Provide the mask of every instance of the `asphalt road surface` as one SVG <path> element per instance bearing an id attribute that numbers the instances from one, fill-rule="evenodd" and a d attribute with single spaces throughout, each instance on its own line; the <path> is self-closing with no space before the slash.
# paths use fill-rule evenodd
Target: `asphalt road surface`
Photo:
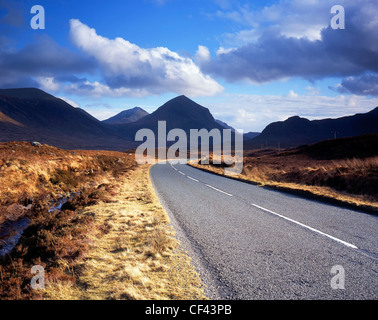
<path id="1" fill-rule="evenodd" d="M 208 293 L 212 299 L 240 299 L 244 300 L 269 299 L 377 299 L 378 220 L 377 216 L 331 205 L 275 191 L 204 172 L 186 165 L 164 163 L 151 166 L 150 177 L 162 204 L 168 213 L 181 241 L 192 257 L 194 263 L 208 288 Z"/>

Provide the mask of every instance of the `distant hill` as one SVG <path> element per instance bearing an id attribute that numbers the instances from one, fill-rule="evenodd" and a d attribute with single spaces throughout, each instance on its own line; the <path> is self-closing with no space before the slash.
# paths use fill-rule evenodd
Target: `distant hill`
<path id="1" fill-rule="evenodd" d="M 250 140 L 245 143 L 245 149 L 249 149 L 258 148 L 262 146 L 267 147 L 296 147 L 302 145 L 311 144 L 336 137 L 339 138 L 357 136 L 367 134 L 378 134 L 378 107 L 367 113 L 359 114 L 334 119 L 314 120 L 310 120 L 296 116 L 290 118 L 284 121 L 275 122 L 270 124 L 264 129 L 260 135 Z"/>
<path id="2" fill-rule="evenodd" d="M 247 140 L 252 139 L 260 135 L 260 132 L 246 132 L 248 133 L 244 133 L 244 140 Z"/>
<path id="3" fill-rule="evenodd" d="M 143 109 L 139 107 L 136 107 L 131 109 L 125 110 L 110 118 L 101 122 L 109 124 L 125 124 L 137 121 L 148 115 L 149 115 L 149 113 Z"/>
<path id="4" fill-rule="evenodd" d="M 4 89 L 0 90 L 0 141 L 4 142 L 9 141 L 31 141 L 33 140 L 63 148 L 110 149 L 123 149 L 133 145 L 120 137 L 116 131 L 90 115 L 85 111 L 81 109 L 73 107 L 66 102 L 51 95 L 41 90 L 33 88 L 23 88 L 19 89 Z"/>
<path id="5" fill-rule="evenodd" d="M 245 141 L 253 138 L 259 135 L 261 133 L 257 132 L 248 132 L 243 134 L 243 138 Z M 233 131 L 231 132 L 235 132 L 235 129 L 231 126 L 230 126 L 226 123 L 220 120 L 218 120 L 216 119 L 215 121 L 226 129 L 229 129 Z"/>

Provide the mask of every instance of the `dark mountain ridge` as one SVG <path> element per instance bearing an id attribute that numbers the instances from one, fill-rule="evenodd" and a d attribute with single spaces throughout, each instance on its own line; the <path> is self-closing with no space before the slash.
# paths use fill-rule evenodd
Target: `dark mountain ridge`
<path id="1" fill-rule="evenodd" d="M 205 129 L 210 130 L 215 128 L 221 130 L 225 128 L 216 122 L 208 109 L 196 103 L 187 97 L 182 95 L 175 98 L 167 102 L 152 113 L 135 122 L 125 125 L 120 126 L 117 128 L 127 136 L 134 138 L 137 131 L 142 128 L 151 129 L 157 137 L 158 129 L 158 121 L 166 121 L 167 131 L 178 128 L 184 130 L 188 135 L 191 129 Z"/>
<path id="2" fill-rule="evenodd" d="M 184 96 L 179 96 L 165 103 L 153 113 L 146 115 L 134 122 L 111 124 L 99 121 L 82 109 L 73 107 L 66 102 L 41 90 L 33 88 L 23 88 L 21 89 L 0 89 L 0 141 L 37 141 L 68 149 L 88 149 L 123 150 L 134 148 L 141 143 L 134 140 L 136 132 L 141 129 L 151 129 L 158 137 L 158 121 L 166 121 L 167 131 L 178 128 L 184 130 L 189 138 L 190 129 L 205 130 L 217 129 L 221 131 L 225 128 L 225 124 L 215 120 L 209 110 Z M 368 113 L 352 115 L 335 119 L 310 120 L 296 116 L 283 121 L 275 122 L 267 126 L 260 135 L 244 142 L 244 149 L 258 149 L 262 146 L 286 148 L 312 144 L 327 139 L 358 136 L 368 134 L 378 134 L 378 107 Z M 129 114 L 139 110 L 135 108 Z"/>
<path id="3" fill-rule="evenodd" d="M 83 110 L 73 107 L 66 102 L 53 96 L 48 94 L 41 90 L 32 88 L 23 88 L 21 89 L 12 89 L 0 90 L 0 124 L 0 141 L 9 141 L 13 140 L 26 141 L 36 140 L 48 144 L 63 148 L 86 148 L 90 149 L 99 148 L 106 149 L 123 148 L 129 146 L 130 142 L 125 142 L 118 133 L 108 126 L 103 124 Z"/>
<path id="4" fill-rule="evenodd" d="M 166 121 L 167 131 L 178 128 L 183 129 L 189 135 L 190 129 L 215 129 L 224 130 L 223 126 L 217 123 L 208 109 L 183 96 L 176 97 L 163 105 L 151 114 L 143 115 L 142 119 L 124 124 L 122 118 L 135 114 L 143 109 L 136 108 L 120 114 L 110 121 L 101 122 L 82 109 L 73 107 L 66 102 L 41 90 L 32 88 L 0 90 L 0 141 L 37 141 L 62 148 L 75 149 L 90 149 L 123 150 L 133 148 L 141 144 L 134 141 L 136 132 L 141 129 L 151 129 L 158 138 L 158 121 Z"/>
<path id="5" fill-rule="evenodd" d="M 301 145 L 312 144 L 324 140 L 335 138 L 351 137 L 369 134 L 378 134 L 378 107 L 367 113 L 359 114 L 333 119 L 310 120 L 296 116 L 291 117 L 284 121 L 275 122 L 270 124 L 264 129 L 260 135 L 246 142 L 245 147 L 251 149 L 263 146 L 274 147 L 296 147 Z"/>

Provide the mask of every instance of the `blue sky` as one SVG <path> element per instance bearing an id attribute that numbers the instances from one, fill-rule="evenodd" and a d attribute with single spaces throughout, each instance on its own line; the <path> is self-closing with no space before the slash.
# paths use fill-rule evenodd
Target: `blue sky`
<path id="1" fill-rule="evenodd" d="M 101 1 L 44 0 L 38 1 L 0 0 L 0 87 L 38 87 L 86 110 L 101 120 L 134 106 L 140 106 L 151 112 L 171 98 L 184 94 L 211 110 L 215 117 L 245 131 L 260 131 L 271 122 L 298 115 L 312 119 L 340 116 L 369 111 L 378 105 L 378 9 L 374 0 L 345 0 L 335 1 L 313 0 L 245 1 L 217 0 L 152 0 L 130 1 L 121 0 Z M 30 9 L 35 3 L 45 8 L 45 30 L 32 30 Z M 330 28 L 331 7 L 337 3 L 345 8 L 345 30 Z"/>

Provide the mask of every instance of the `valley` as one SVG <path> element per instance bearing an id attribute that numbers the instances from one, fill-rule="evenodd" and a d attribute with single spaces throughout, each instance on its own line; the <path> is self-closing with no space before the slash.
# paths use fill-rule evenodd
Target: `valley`
<path id="1" fill-rule="evenodd" d="M 342 220 L 342 207 L 349 212 L 351 221 L 361 215 L 361 221 L 373 221 L 378 210 L 377 187 L 377 110 L 341 118 L 312 121 L 297 117 L 270 124 L 260 133 L 251 132 L 232 140 L 230 151 L 223 146 L 230 159 L 217 159 L 213 152 L 225 139 L 224 130 L 228 129 L 235 134 L 235 130 L 222 121 L 215 119 L 208 109 L 181 95 L 167 102 L 150 114 L 137 107 L 101 121 L 38 88 L 0 90 L 0 270 L 0 298 L 14 300 L 44 299 L 53 300 L 138 300 L 246 298 L 293 298 L 299 291 L 302 297 L 321 297 L 305 286 L 287 285 L 282 292 L 278 286 L 271 292 L 266 288 L 272 285 L 263 281 L 265 274 L 260 263 L 269 263 L 283 254 L 292 257 L 285 247 L 271 259 L 269 243 L 276 241 L 272 230 L 266 231 L 265 221 L 279 230 L 275 216 L 294 224 L 285 236 L 292 234 L 296 225 L 357 250 L 353 253 L 340 252 L 346 260 L 350 253 L 357 260 L 360 254 L 367 256 L 366 265 L 370 265 L 376 254 L 370 240 L 365 244 L 356 237 L 350 237 L 359 247 L 339 239 L 350 236 L 342 223 L 335 227 L 337 238 L 326 217 Z M 266 252 L 258 263 L 257 289 L 250 283 L 244 288 L 240 277 L 234 275 L 222 257 L 212 253 L 211 248 L 219 252 L 225 251 L 216 243 L 207 241 L 207 234 L 214 234 L 214 239 L 220 239 L 227 233 L 233 240 L 240 229 L 254 237 L 256 231 L 262 237 L 254 239 L 254 246 L 264 239 Z M 44 270 L 46 285 L 42 291 L 31 288 L 32 266 L 38 266 Z M 311 283 L 325 277 L 302 261 L 303 269 L 296 275 L 292 275 L 294 284 L 306 277 L 306 268 L 311 269 Z M 330 267 L 333 257 L 312 245 L 305 231 L 301 232 L 302 241 L 327 260 L 326 268 Z M 233 179 L 249 183 L 232 183 L 223 177 L 235 164 L 242 165 Z M 238 265 L 248 268 L 231 249 L 227 252 L 234 269 Z M 163 164 L 167 158 L 177 160 L 177 156 L 190 160 L 191 168 L 185 164 Z M 371 238 L 373 224 L 355 230 L 363 237 Z M 371 297 L 371 292 L 364 294 L 363 287 L 356 286 L 356 294 L 345 297 Z M 257 230 L 244 229 L 243 218 L 254 226 L 257 217 L 259 226 Z M 320 285 L 325 296 L 340 298 L 344 295 L 330 296 L 325 281 Z M 190 135 L 197 132 L 194 143 L 179 139 Z M 256 247 L 248 258 L 255 259 L 262 251 Z M 210 143 L 209 132 L 217 132 L 221 136 Z M 290 204 L 282 215 L 279 201 Z M 221 265 L 221 275 L 207 264 Z M 329 136 L 333 129 L 340 133 L 338 140 Z M 207 143 L 209 154 L 198 152 Z M 306 208 L 308 200 L 308 209 L 297 212 L 296 205 Z M 220 212 L 225 221 L 214 219 Z M 240 240 L 236 243 L 247 248 L 248 244 Z M 197 150 L 188 150 L 188 145 L 195 145 Z M 146 164 L 142 161 L 145 155 L 149 157 Z M 231 203 L 237 204 L 237 210 L 230 207 Z M 277 202 L 266 201 L 277 196 Z M 267 219 L 262 213 L 273 215 Z M 163 140 L 158 138 L 164 130 Z M 332 244 L 320 239 L 327 246 Z M 368 279 L 356 279 L 365 283 Z M 199 221 L 211 219 L 204 224 Z"/>

